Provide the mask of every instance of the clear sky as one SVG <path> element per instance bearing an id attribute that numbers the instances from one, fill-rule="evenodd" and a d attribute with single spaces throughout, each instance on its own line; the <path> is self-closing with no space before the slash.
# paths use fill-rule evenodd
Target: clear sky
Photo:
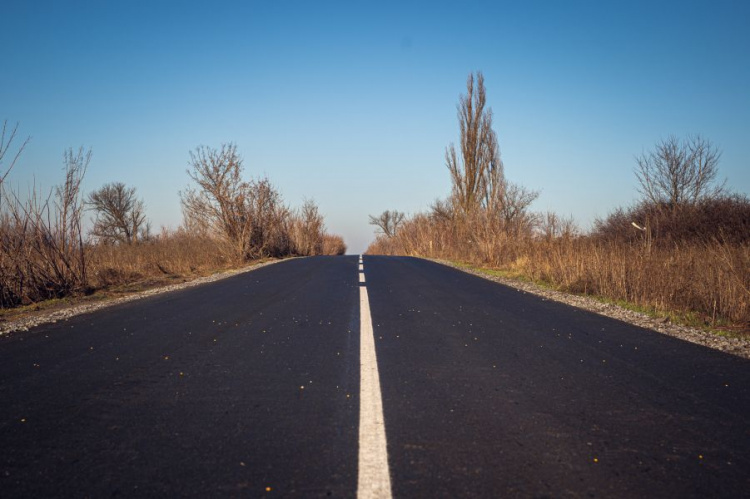
<path id="1" fill-rule="evenodd" d="M 236 142 L 249 176 L 267 175 L 292 207 L 311 197 L 318 203 L 331 231 L 343 235 L 351 252 L 362 252 L 374 235 L 367 216 L 390 208 L 414 214 L 451 191 L 444 159 L 445 146 L 458 140 L 456 105 L 470 71 L 482 70 L 508 179 L 542 192 L 533 209 L 574 217 L 585 229 L 597 217 L 637 199 L 634 157 L 669 135 L 702 134 L 722 149 L 721 171 L 734 191 L 750 193 L 750 1 L 518 1 L 512 2 L 260 1 L 67 1 L 3 0 L 0 16 L 0 119 L 19 124 L 20 134 L 33 137 L 11 180 L 24 190 L 34 181 L 48 188 L 62 180 L 62 152 L 69 147 L 91 147 L 93 157 L 84 187 L 87 192 L 115 180 L 137 187 L 155 229 L 182 223 L 178 192 L 186 187 L 188 152 L 200 144 L 219 148 L 222 142 Z"/>

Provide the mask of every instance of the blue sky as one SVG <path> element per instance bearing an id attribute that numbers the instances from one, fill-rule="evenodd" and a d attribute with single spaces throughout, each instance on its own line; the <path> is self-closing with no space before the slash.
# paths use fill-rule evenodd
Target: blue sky
<path id="1" fill-rule="evenodd" d="M 634 157 L 669 135 L 702 134 L 722 149 L 721 172 L 734 192 L 750 193 L 750 2 L 742 1 L 354 2 L 241 2 L 91 1 L 48 2 L 4 0 L 0 20 L 0 119 L 19 124 L 20 134 L 33 137 L 10 180 L 23 190 L 34 181 L 48 189 L 62 178 L 62 152 L 69 147 L 91 147 L 93 157 L 84 187 L 87 192 L 115 180 L 137 187 L 154 227 L 180 225 L 181 213 L 178 192 L 186 187 L 188 152 L 197 146 L 236 142 L 249 176 L 267 175 L 293 207 L 312 197 L 324 212 L 329 230 L 344 236 L 351 252 L 362 252 L 374 235 L 367 216 L 390 208 L 414 214 L 451 191 L 444 159 L 445 146 L 458 140 L 456 105 L 470 71 L 482 70 L 508 179 L 542 192 L 533 209 L 574 217 L 585 229 L 593 219 L 637 199 Z"/>

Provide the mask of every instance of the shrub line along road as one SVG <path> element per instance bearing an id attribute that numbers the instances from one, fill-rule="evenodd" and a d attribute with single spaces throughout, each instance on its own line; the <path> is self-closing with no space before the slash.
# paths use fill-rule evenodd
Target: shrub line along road
<path id="1" fill-rule="evenodd" d="M 353 496 L 436 497 L 590 496 L 595 497 L 738 497 L 750 495 L 750 361 L 745 360 L 505 287 L 429 261 L 410 258 L 365 256 L 362 278 L 357 257 L 318 257 L 292 260 L 212 283 L 119 305 L 71 319 L 0 337 L 0 497 L 192 496 L 197 497 Z M 379 383 L 381 412 L 366 422 L 364 406 L 378 407 L 377 397 L 361 393 L 373 379 Z M 371 333 L 366 330 L 365 300 L 370 313 Z M 367 354 L 367 333 L 374 348 Z M 377 375 L 366 382 L 368 368 Z"/>

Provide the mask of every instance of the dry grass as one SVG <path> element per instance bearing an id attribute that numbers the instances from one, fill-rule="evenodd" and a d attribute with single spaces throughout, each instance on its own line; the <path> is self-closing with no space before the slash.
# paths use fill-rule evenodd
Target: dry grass
<path id="1" fill-rule="evenodd" d="M 710 326 L 732 325 L 746 331 L 750 325 L 750 243 L 724 243 L 716 239 L 675 243 L 668 246 L 647 246 L 641 242 L 620 242 L 589 236 L 581 236 L 568 229 L 561 233 L 510 235 L 485 223 L 459 224 L 438 221 L 422 215 L 407 221 L 394 238 L 380 237 L 368 248 L 367 253 L 411 255 L 462 261 L 476 265 L 498 269 L 510 275 L 548 284 L 560 290 L 602 297 L 610 300 L 629 303 L 644 309 Z"/>
<path id="2" fill-rule="evenodd" d="M 225 243 L 211 238 L 192 235 L 182 230 L 171 232 L 163 230 L 160 235 L 145 243 L 132 245 L 119 244 L 115 245 L 94 244 L 87 248 L 88 254 L 90 286 L 99 289 L 147 280 L 158 281 L 198 276 L 247 264 L 246 261 L 236 258 L 232 247 Z"/>
<path id="3" fill-rule="evenodd" d="M 182 230 L 171 232 L 166 231 L 145 243 L 128 245 L 86 244 L 80 248 L 80 260 L 85 262 L 85 280 L 76 281 L 74 285 L 63 287 L 53 270 L 65 266 L 65 261 L 49 249 L 59 246 L 42 233 L 32 230 L 21 239 L 16 232 L 10 232 L 6 224 L 2 234 L 6 244 L 0 245 L 0 288 L 2 299 L 0 308 L 7 309 L 48 301 L 78 297 L 104 291 L 117 293 L 144 289 L 162 284 L 182 281 L 224 270 L 246 266 L 250 261 L 234 258 L 233 248 L 219 240 L 191 235 Z M 9 240 L 18 242 L 12 246 L 7 244 Z"/>

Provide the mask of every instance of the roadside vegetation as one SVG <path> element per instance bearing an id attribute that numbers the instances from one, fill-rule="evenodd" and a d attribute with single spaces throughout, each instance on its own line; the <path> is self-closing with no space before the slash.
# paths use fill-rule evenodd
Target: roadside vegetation
<path id="1" fill-rule="evenodd" d="M 452 181 L 452 191 L 446 198 L 437 200 L 428 211 L 407 217 L 396 210 L 370 217 L 370 223 L 377 227 L 378 235 L 366 252 L 370 254 L 409 255 L 448 260 L 494 270 L 508 276 L 529 280 L 564 291 L 590 295 L 693 325 L 727 328 L 744 333 L 750 332 L 750 201 L 745 195 L 729 193 L 718 177 L 721 152 L 702 136 L 670 137 L 657 143 L 652 150 L 636 158 L 634 170 L 640 185 L 640 198 L 632 206 L 620 208 L 595 222 L 593 229 L 585 233 L 572 220 L 553 213 L 534 213 L 530 206 L 539 194 L 505 178 L 497 137 L 492 127 L 492 111 L 487 107 L 482 73 L 468 76 L 467 91 L 458 102 L 459 146 L 450 145 L 446 151 L 446 165 Z"/>
<path id="2" fill-rule="evenodd" d="M 217 149 L 199 147 L 190 154 L 187 189 L 180 193 L 184 217 L 183 225 L 173 230 L 164 228 L 155 235 L 147 218 L 145 202 L 138 197 L 136 188 L 119 182 L 109 183 L 89 193 L 82 192 L 83 181 L 91 161 L 91 151 L 69 149 L 63 154 L 64 174 L 60 184 L 47 193 L 32 185 L 27 193 L 9 187 L 7 179 L 29 142 L 18 138 L 18 126 L 11 127 L 4 121 L 0 135 L 0 309 L 5 310 L 45 301 L 65 299 L 123 287 L 138 288 L 195 277 L 242 266 L 268 258 L 344 254 L 346 247 L 342 238 L 326 232 L 323 216 L 314 202 L 308 199 L 298 210 L 285 205 L 280 193 L 267 178 L 246 180 L 242 160 L 233 144 L 226 144 Z"/>

